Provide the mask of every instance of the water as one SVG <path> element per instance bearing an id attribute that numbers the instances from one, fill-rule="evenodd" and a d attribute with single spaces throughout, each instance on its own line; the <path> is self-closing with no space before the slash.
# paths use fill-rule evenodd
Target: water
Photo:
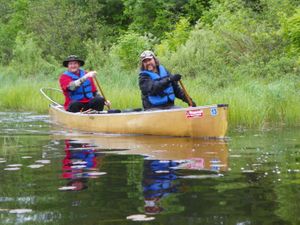
<path id="1" fill-rule="evenodd" d="M 48 116 L 39 116 L 29 113 L 0 113 L 0 224 L 206 224 L 210 225 L 229 224 L 243 225 L 262 224 L 300 224 L 299 214 L 300 188 L 300 129 L 275 129 L 263 132 L 253 131 L 232 131 L 228 134 L 229 139 L 225 141 L 208 141 L 184 138 L 148 137 L 139 136 L 97 135 L 64 130 L 50 125 Z"/>

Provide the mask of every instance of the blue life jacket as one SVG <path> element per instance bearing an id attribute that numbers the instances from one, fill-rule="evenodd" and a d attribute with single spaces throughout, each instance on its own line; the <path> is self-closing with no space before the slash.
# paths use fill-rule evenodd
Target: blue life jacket
<path id="1" fill-rule="evenodd" d="M 173 103 L 175 99 L 174 90 L 171 84 L 169 84 L 162 92 L 157 94 L 158 95 L 148 95 L 148 99 L 151 104 L 155 106 L 163 105 L 169 102 Z M 144 70 L 140 72 L 140 75 L 145 75 L 149 76 L 152 80 L 161 80 L 161 79 L 166 77 L 169 76 L 165 68 L 161 65 L 159 67 L 159 74 L 155 73 L 150 71 Z"/>
<path id="2" fill-rule="evenodd" d="M 69 95 L 72 101 L 79 101 L 85 98 L 91 99 L 92 98 L 93 98 L 92 88 L 91 83 L 89 79 L 86 79 L 79 87 L 73 91 L 69 91 Z M 69 71 L 65 71 L 64 74 L 72 78 L 73 82 L 74 81 L 84 76 L 85 74 L 86 73 L 82 70 L 80 70 L 80 75 L 79 77 L 73 73 Z"/>

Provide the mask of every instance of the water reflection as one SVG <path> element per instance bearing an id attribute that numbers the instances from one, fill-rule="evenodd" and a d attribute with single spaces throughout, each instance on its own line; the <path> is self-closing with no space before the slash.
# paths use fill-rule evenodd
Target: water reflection
<path id="1" fill-rule="evenodd" d="M 92 138 L 86 137 L 77 138 L 77 140 L 90 143 L 95 146 L 100 150 L 105 149 L 105 153 L 110 152 L 120 154 L 136 154 L 145 156 L 147 160 L 189 160 L 190 164 L 185 161 L 186 169 L 189 165 L 191 169 L 200 169 L 220 171 L 226 171 L 228 167 L 228 150 L 227 143 L 222 140 L 209 140 L 186 138 L 158 137 L 154 136 L 100 136 Z M 120 151 L 125 150 L 127 151 Z"/>
<path id="2" fill-rule="evenodd" d="M 77 138 L 77 143 L 84 142 L 94 147 L 94 152 L 105 154 L 134 155 L 140 155 L 144 157 L 143 163 L 141 184 L 143 192 L 144 205 L 137 208 L 141 212 L 147 215 L 153 215 L 163 213 L 177 213 L 185 209 L 177 201 L 177 195 L 185 192 L 187 188 L 184 184 L 183 180 L 187 178 L 192 178 L 196 179 L 203 178 L 214 178 L 219 177 L 220 173 L 227 171 L 228 167 L 228 151 L 226 142 L 219 140 L 208 140 L 184 138 L 176 138 L 140 136 L 128 137 L 107 136 L 103 137 L 85 137 Z"/>
<path id="3" fill-rule="evenodd" d="M 178 182 L 178 176 L 175 169 L 181 162 L 170 160 L 163 160 L 165 161 L 157 160 L 145 160 L 144 165 L 143 181 L 142 183 L 143 187 L 144 203 L 145 203 L 144 208 L 145 214 L 149 214 L 151 215 L 160 213 L 163 209 L 162 205 L 161 200 L 171 194 L 177 192 L 181 182 Z"/>
<path id="4" fill-rule="evenodd" d="M 62 178 L 68 180 L 66 188 L 62 188 L 59 190 L 67 190 L 78 191 L 86 189 L 88 187 L 87 183 L 89 178 L 93 178 L 97 177 L 102 174 L 94 172 L 100 170 L 101 162 L 104 154 L 96 153 L 94 148 L 89 144 L 85 143 L 81 143 L 75 140 L 71 140 L 67 139 L 65 142 L 65 156 L 62 162 L 63 166 L 62 167 Z"/>
<path id="5" fill-rule="evenodd" d="M 300 186 L 300 129 L 277 129 L 266 132 L 250 131 L 243 133 L 236 132 L 229 134 L 231 138 L 229 142 L 230 150 L 227 149 L 227 144 L 221 141 L 207 141 L 181 138 L 133 137 L 122 137 L 107 135 L 82 133 L 71 131 L 49 129 L 44 117 L 31 117 L 32 114 L 0 113 L 0 224 L 136 224 L 129 220 L 154 220 L 152 224 L 300 224 L 299 216 Z M 76 185 L 80 191 L 66 192 L 57 190 L 74 180 L 81 184 Z M 14 164 L 23 164 L 18 171 L 4 170 Z M 66 150 L 66 138 L 71 144 L 68 154 Z M 68 161 L 65 171 L 62 161 Z M 86 165 L 82 168 L 72 167 Z"/>

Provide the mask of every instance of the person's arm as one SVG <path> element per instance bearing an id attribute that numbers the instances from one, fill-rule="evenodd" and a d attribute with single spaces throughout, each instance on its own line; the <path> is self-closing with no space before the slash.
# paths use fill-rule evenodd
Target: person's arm
<path id="1" fill-rule="evenodd" d="M 82 83 L 88 79 L 88 78 L 92 78 L 96 76 L 96 72 L 95 71 L 91 71 L 87 73 L 82 77 L 76 80 L 69 83 L 68 88 L 69 90 L 73 91 L 82 85 Z"/>
<path id="2" fill-rule="evenodd" d="M 171 81 L 169 78 L 169 77 L 164 78 L 158 81 L 155 81 L 146 75 L 140 75 L 139 80 L 139 85 L 143 95 L 156 95 L 161 92 L 168 86 Z"/>

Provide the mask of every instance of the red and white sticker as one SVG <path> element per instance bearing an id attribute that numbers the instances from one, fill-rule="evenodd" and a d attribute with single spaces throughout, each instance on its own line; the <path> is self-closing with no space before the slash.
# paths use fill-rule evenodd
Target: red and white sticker
<path id="1" fill-rule="evenodd" d="M 196 110 L 190 110 L 186 111 L 186 118 L 199 118 L 203 117 L 203 114 L 204 116 L 203 110 L 198 109 Z"/>

